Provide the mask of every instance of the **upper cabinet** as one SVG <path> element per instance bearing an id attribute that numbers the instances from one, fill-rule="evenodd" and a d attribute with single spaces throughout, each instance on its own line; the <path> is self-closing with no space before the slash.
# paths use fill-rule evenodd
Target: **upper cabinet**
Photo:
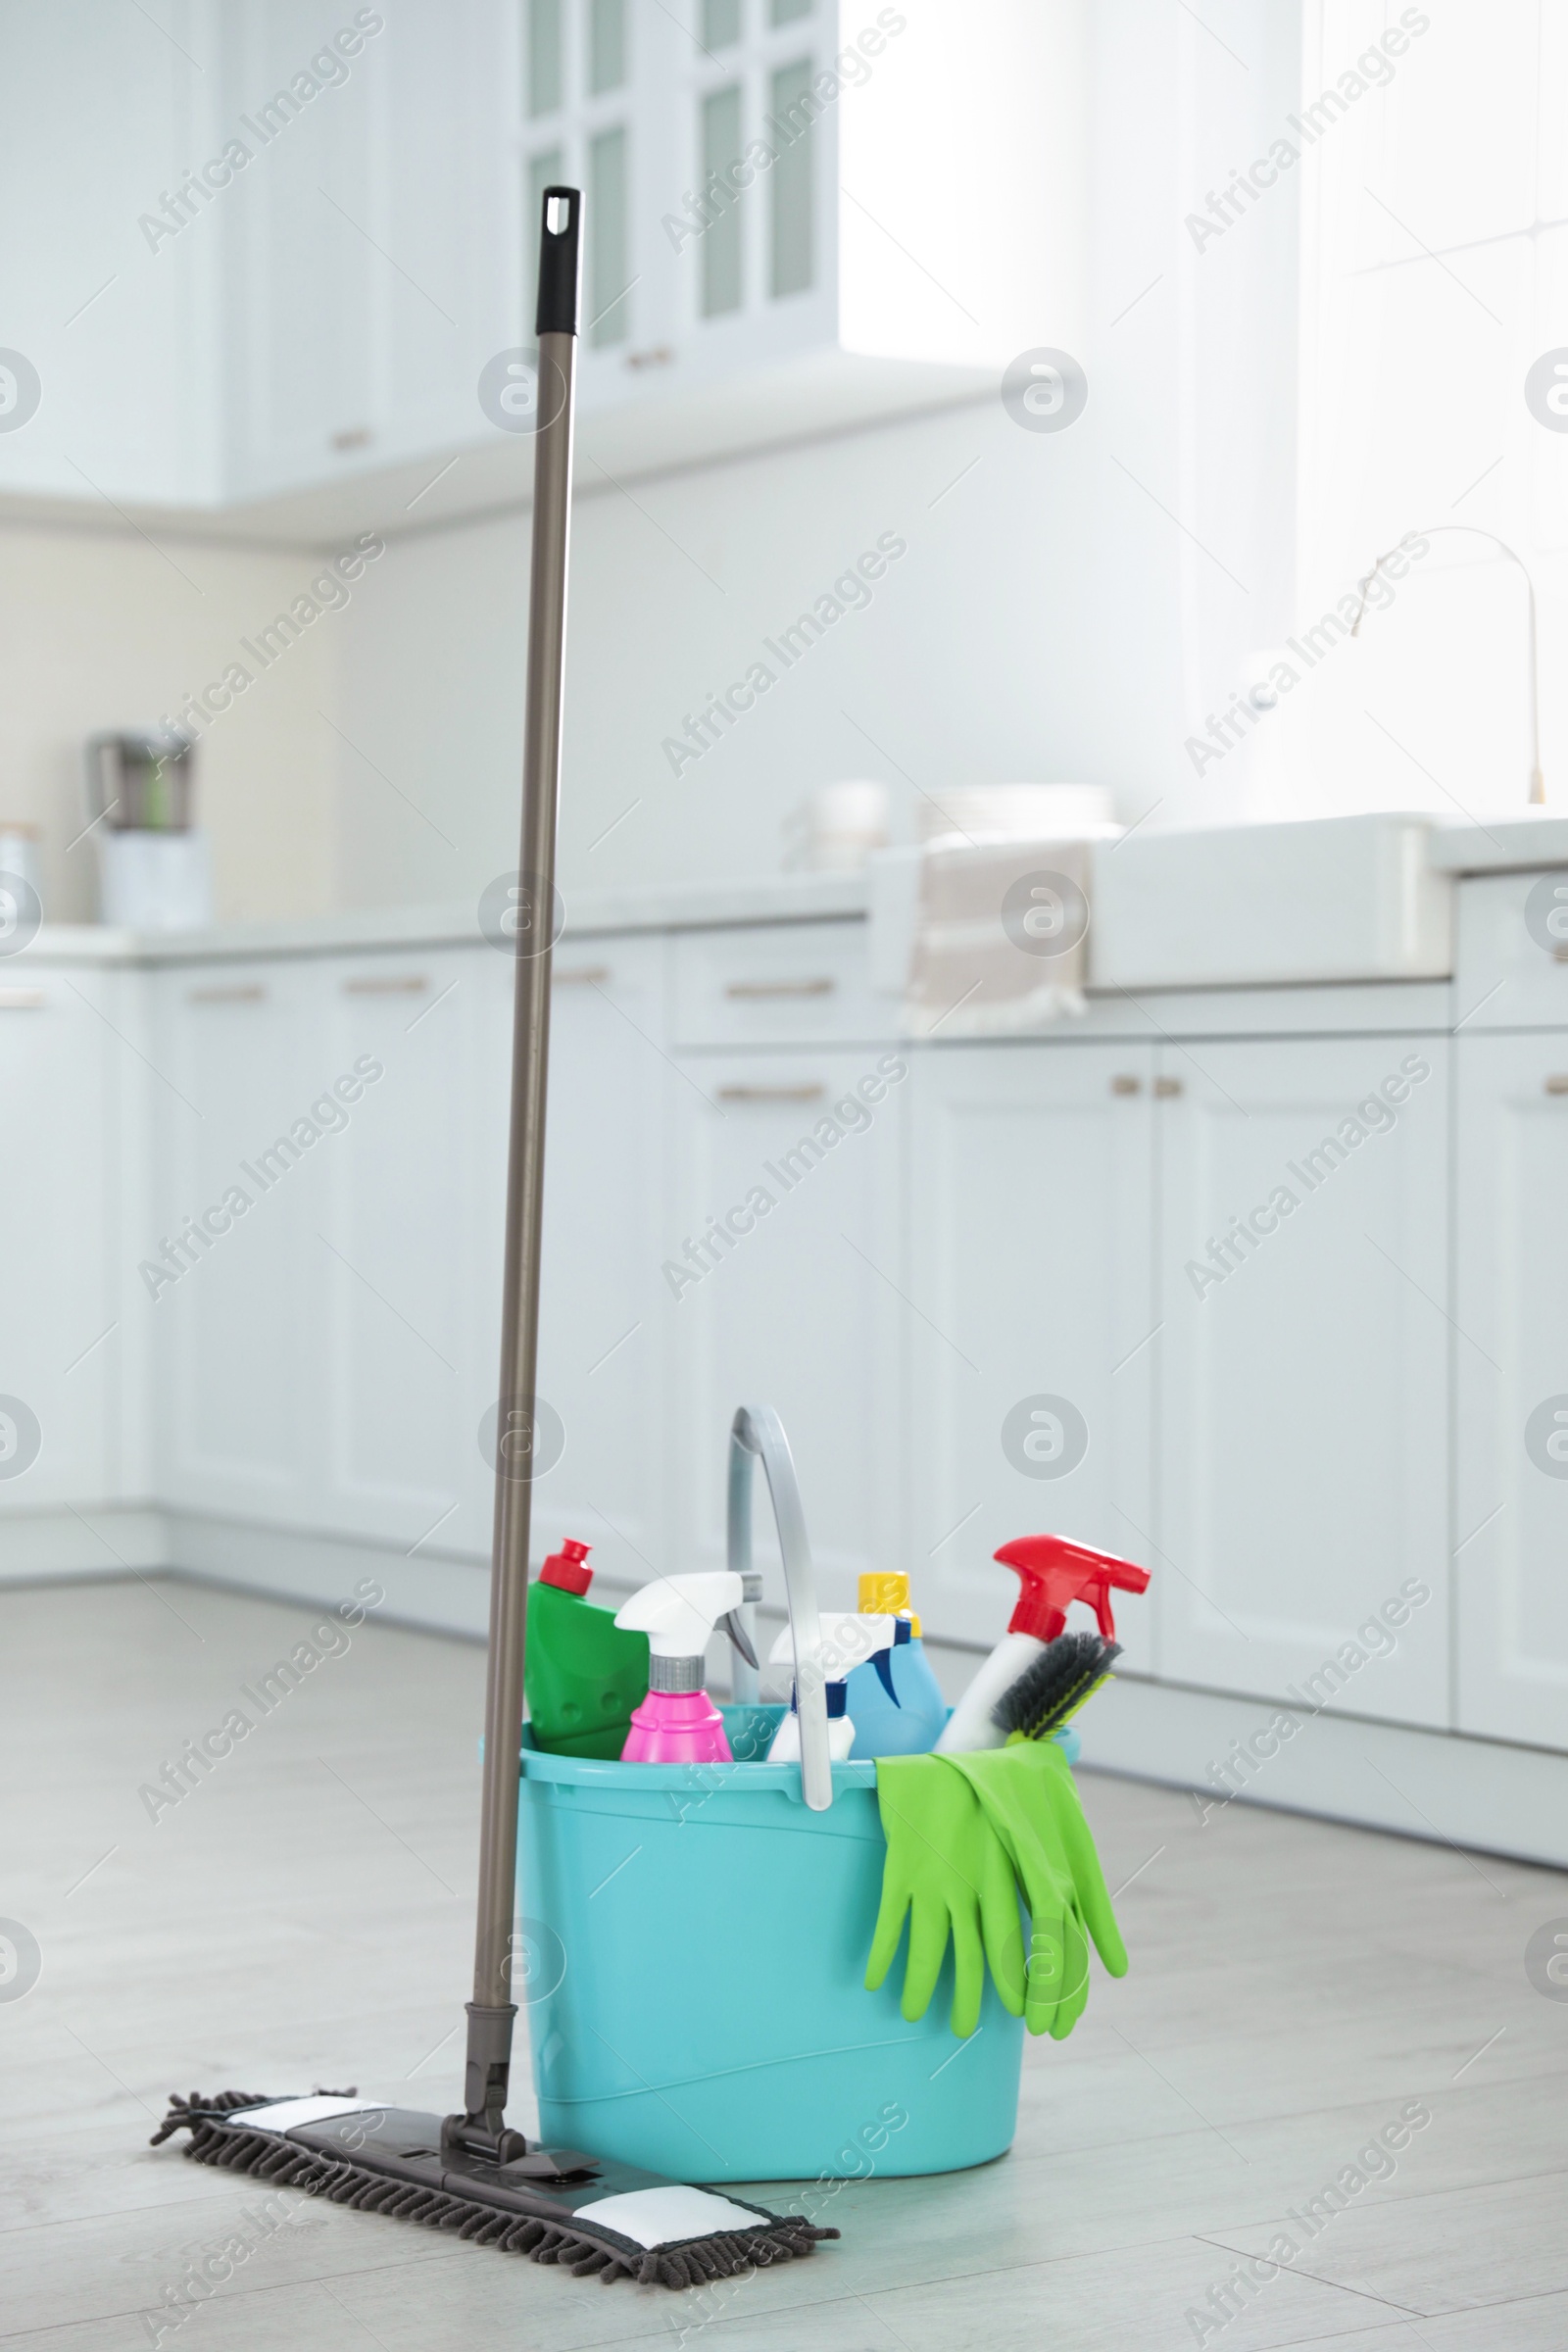
<path id="1" fill-rule="evenodd" d="M 116 506 L 207 502 L 218 493 L 214 356 L 219 269 L 213 191 L 194 174 L 216 148 L 194 24 L 201 0 L 171 0 L 160 26 L 139 10 L 83 0 L 70 9 L 8 7 L 3 12 L 0 158 L 0 500 L 24 514 L 42 501 L 68 501 L 72 512 L 114 522 Z"/>
<path id="2" fill-rule="evenodd" d="M 690 459 L 989 389 L 1022 348 L 1078 342 L 1082 322 L 1084 33 L 1079 0 L 994 0 L 962 15 L 937 0 L 693 0 L 678 12 L 614 0 L 519 0 L 517 219 L 525 224 L 518 334 L 526 342 L 532 303 L 532 240 L 540 191 L 558 177 L 584 187 L 587 240 L 580 368 L 581 460 L 613 467 Z M 1005 50 L 1015 70 L 999 77 L 993 61 Z"/>
<path id="3" fill-rule="evenodd" d="M 256 152 L 233 185 L 226 213 L 222 404 L 228 501 L 247 503 L 345 484 L 344 520 L 365 511 L 363 480 L 472 439 L 483 421 L 474 390 L 482 364 L 512 332 L 508 116 L 497 71 L 505 13 L 491 4 L 387 13 L 371 6 L 345 12 L 326 37 L 314 0 L 251 0 L 224 19 L 226 114 Z M 408 511 L 417 492 L 400 480 L 388 510 Z"/>
<path id="4" fill-rule="evenodd" d="M 410 0 L 408 7 L 323 7 L 320 0 L 190 0 L 179 21 L 183 52 L 125 62 L 138 142 L 80 127 L 94 203 L 29 215 L 30 278 L 7 332 L 43 376 L 43 406 L 24 428 L 0 432 L 0 490 L 209 512 L 279 538 L 426 522 L 528 495 L 532 441 L 480 396 L 486 367 L 528 364 L 540 190 L 561 179 L 586 194 L 578 463 L 588 474 L 686 461 L 995 389 L 1008 361 L 1033 346 L 1079 347 L 1083 320 L 1087 0 Z M 13 112 L 48 132 L 80 74 L 35 31 L 12 76 Z"/>

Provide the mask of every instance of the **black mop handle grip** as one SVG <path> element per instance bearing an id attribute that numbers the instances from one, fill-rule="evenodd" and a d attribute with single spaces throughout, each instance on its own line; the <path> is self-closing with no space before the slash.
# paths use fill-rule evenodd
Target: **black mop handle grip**
<path id="1" fill-rule="evenodd" d="M 543 190 L 540 226 L 540 249 L 535 332 L 539 336 L 552 332 L 575 335 L 578 331 L 581 192 L 572 187 L 551 186 Z"/>

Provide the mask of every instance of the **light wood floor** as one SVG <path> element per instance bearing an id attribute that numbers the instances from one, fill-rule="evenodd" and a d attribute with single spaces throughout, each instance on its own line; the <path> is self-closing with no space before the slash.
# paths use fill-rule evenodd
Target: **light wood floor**
<path id="1" fill-rule="evenodd" d="M 1363 2352 L 1558 2352 L 1568 2341 L 1568 2007 L 1532 1989 L 1522 1960 L 1532 1932 L 1568 1911 L 1561 1875 L 1238 1806 L 1200 1826 L 1190 1799 L 1129 1783 L 1086 1778 L 1084 1791 L 1134 1962 L 1123 1984 L 1100 1979 L 1071 2041 L 1029 2045 L 1018 2141 L 1007 2159 L 964 2176 L 852 2185 L 835 2202 L 844 2241 L 713 2300 L 582 2281 L 409 2227 L 308 2202 L 166 2343 L 211 2352 L 427 2352 L 505 2345 L 540 2352 L 706 2340 L 706 2352 L 1159 2352 L 1200 2340 L 1190 2316 L 1413 2100 L 1431 2111 L 1388 2180 L 1370 2184 L 1206 2343 Z M 37 1936 L 43 1972 L 24 1999 L 0 1999 L 0 2342 L 37 2352 L 128 2352 L 153 2340 L 141 2317 L 206 2251 L 255 2228 L 265 2191 L 145 2146 L 171 2087 L 276 2092 L 348 2082 L 440 2112 L 454 2103 L 469 1952 L 481 1653 L 457 1642 L 368 1623 L 176 1809 L 149 1822 L 136 1789 L 304 1631 L 308 1611 L 173 1581 L 15 1591 L 0 1595 L 0 1910 Z"/>

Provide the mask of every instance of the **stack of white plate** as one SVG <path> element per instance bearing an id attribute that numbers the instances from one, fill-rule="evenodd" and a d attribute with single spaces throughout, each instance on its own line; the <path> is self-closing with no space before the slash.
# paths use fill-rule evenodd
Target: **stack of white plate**
<path id="1" fill-rule="evenodd" d="M 919 835 L 924 844 L 953 835 L 972 842 L 1078 838 L 1114 823 L 1113 794 L 1105 787 L 1072 783 L 1004 783 L 945 788 L 920 799 L 917 805 Z"/>

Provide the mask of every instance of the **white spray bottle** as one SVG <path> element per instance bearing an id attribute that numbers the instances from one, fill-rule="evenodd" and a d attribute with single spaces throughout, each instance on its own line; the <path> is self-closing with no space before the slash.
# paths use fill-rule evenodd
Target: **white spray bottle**
<path id="1" fill-rule="evenodd" d="M 821 1661 L 827 1709 L 830 1761 L 848 1761 L 855 1738 L 855 1726 L 846 1709 L 846 1680 L 857 1667 L 871 1661 L 890 1696 L 898 1704 L 892 1684 L 891 1653 L 898 1630 L 892 1613 L 821 1612 Z M 793 1694 L 791 1708 L 781 1721 L 767 1754 L 770 1764 L 797 1761 L 801 1754 L 799 1719 Z M 773 1664 L 789 1663 L 794 1655 L 791 1629 L 786 1627 L 777 1639 L 769 1655 Z"/>
<path id="2" fill-rule="evenodd" d="M 995 1709 L 1002 1697 L 1065 1628 L 1068 1606 L 1077 1599 L 1095 1608 L 1100 1632 L 1106 1641 L 1115 1640 L 1110 1589 L 1142 1593 L 1149 1586 L 1150 1572 L 1119 1557 L 1051 1534 L 1014 1540 L 996 1551 L 993 1558 L 1019 1574 L 1021 1591 L 1005 1635 L 981 1664 L 935 1743 L 938 1754 L 970 1752 L 1002 1745 L 1007 1736 L 996 1720 Z"/>
<path id="3" fill-rule="evenodd" d="M 731 1762 L 733 1758 L 721 1716 L 704 1688 L 707 1644 L 715 1626 L 721 1628 L 752 1666 L 758 1662 L 737 1611 L 744 1597 L 743 1578 L 737 1573 L 715 1570 L 662 1578 L 640 1590 L 616 1614 L 616 1626 L 649 1634 L 650 1674 L 648 1695 L 633 1713 L 620 1760 L 658 1763 Z"/>

